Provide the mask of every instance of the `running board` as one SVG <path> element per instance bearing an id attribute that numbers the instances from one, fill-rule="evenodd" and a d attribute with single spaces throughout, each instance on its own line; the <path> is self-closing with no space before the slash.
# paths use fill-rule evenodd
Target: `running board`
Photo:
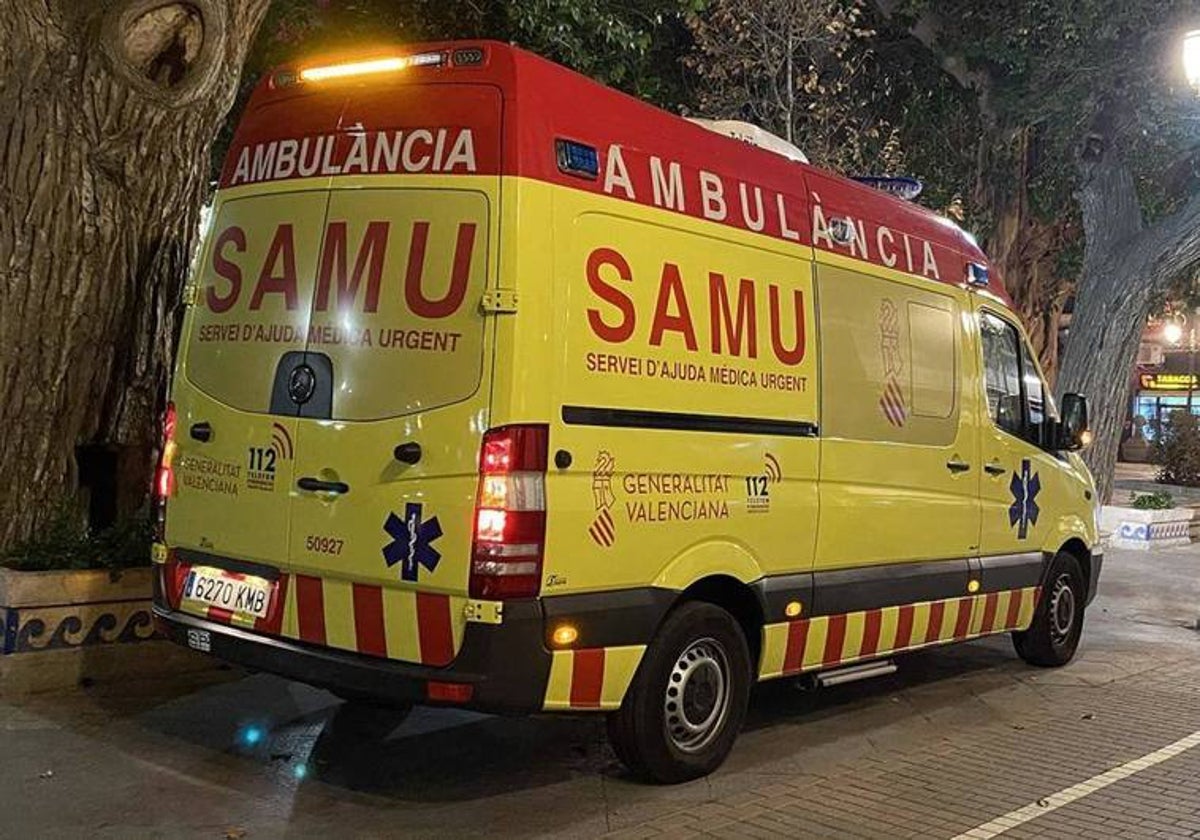
<path id="1" fill-rule="evenodd" d="M 871 678 L 889 675 L 897 671 L 897 667 L 893 660 L 880 660 L 836 669 L 815 674 L 814 679 L 817 685 L 821 687 L 828 687 L 845 684 Z"/>

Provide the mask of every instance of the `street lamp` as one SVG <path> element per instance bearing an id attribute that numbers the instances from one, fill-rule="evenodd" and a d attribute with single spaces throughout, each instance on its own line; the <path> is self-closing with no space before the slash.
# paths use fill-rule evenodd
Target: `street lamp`
<path id="1" fill-rule="evenodd" d="M 1183 63 L 1188 82 L 1195 90 L 1200 91 L 1200 29 L 1190 31 L 1184 36 L 1183 45 Z"/>
<path id="2" fill-rule="evenodd" d="M 1182 337 L 1182 326 L 1176 322 L 1170 322 L 1165 325 L 1163 329 L 1163 338 L 1169 344 L 1174 346 L 1178 344 Z"/>

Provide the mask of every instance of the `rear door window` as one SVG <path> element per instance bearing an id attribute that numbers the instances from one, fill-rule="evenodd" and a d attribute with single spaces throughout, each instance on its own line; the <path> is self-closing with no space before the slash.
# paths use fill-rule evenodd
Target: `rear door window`
<path id="1" fill-rule="evenodd" d="M 308 320 L 329 194 L 324 190 L 270 192 L 223 202 L 217 210 L 210 235 L 212 244 L 199 270 L 191 333 L 186 343 L 185 370 L 189 380 L 208 395 L 229 406 L 249 412 L 269 412 L 273 381 L 280 358 L 289 351 L 303 351 L 307 337 Z"/>
<path id="2" fill-rule="evenodd" d="M 324 245 L 317 271 L 306 350 L 329 357 L 333 374 L 332 417 L 345 420 L 374 420 L 399 416 L 448 405 L 469 398 L 480 385 L 484 352 L 484 320 L 480 306 L 487 277 L 489 204 L 485 193 L 468 190 L 429 188 L 368 189 L 334 190 L 329 206 Z"/>

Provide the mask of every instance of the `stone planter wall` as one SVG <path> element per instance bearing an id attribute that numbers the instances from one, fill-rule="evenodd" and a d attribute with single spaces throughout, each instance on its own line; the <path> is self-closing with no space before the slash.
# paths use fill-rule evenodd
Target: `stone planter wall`
<path id="1" fill-rule="evenodd" d="M 1100 527 L 1102 532 L 1111 534 L 1110 543 L 1113 547 L 1137 550 L 1148 550 L 1189 544 L 1191 540 L 1191 531 L 1194 509 L 1185 507 L 1162 510 L 1145 510 L 1116 506 L 1104 506 L 1101 513 Z"/>
<path id="2" fill-rule="evenodd" d="M 192 670 L 211 669 L 215 662 L 155 637 L 151 616 L 152 568 L 138 568 L 116 573 L 101 571 L 21 572 L 0 568 L 0 692 L 7 695 L 61 689 L 81 684 L 163 676 Z"/>

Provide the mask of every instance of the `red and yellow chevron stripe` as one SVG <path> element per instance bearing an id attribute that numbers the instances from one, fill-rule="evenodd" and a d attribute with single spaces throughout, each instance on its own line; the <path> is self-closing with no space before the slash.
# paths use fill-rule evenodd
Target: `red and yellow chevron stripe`
<path id="1" fill-rule="evenodd" d="M 441 667 L 452 662 L 461 644 L 466 621 L 466 598 L 444 594 L 419 592 L 299 574 L 283 574 L 272 585 L 270 607 L 265 619 L 214 607 L 197 601 L 182 601 L 179 609 L 211 620 L 264 633 L 368 655 Z M 233 579 L 244 577 L 240 573 L 225 571 Z M 180 586 L 183 575 L 176 574 L 176 587 Z"/>
<path id="2" fill-rule="evenodd" d="M 763 630 L 763 650 L 760 662 L 759 679 L 767 679 L 848 664 L 889 654 L 1007 631 L 1025 629 L 1031 624 L 1040 592 L 1038 586 L 1023 589 L 989 593 L 935 601 L 766 625 Z"/>
<path id="3" fill-rule="evenodd" d="M 544 710 L 612 710 L 618 708 L 646 649 L 645 645 L 558 651 L 553 651 L 550 674 L 545 695 Z"/>
<path id="4" fill-rule="evenodd" d="M 453 660 L 461 643 L 465 624 L 465 598 L 443 594 L 396 589 L 336 579 L 296 574 L 286 586 L 280 633 L 284 637 L 380 657 L 437 666 L 447 665 Z"/>

